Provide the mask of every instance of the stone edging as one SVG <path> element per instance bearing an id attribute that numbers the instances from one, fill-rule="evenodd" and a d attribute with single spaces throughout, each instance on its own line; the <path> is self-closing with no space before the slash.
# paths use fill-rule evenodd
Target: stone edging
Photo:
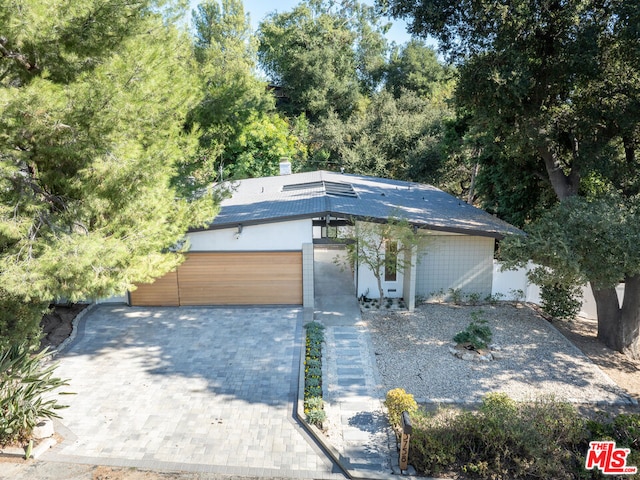
<path id="1" fill-rule="evenodd" d="M 32 449 L 29 459 L 37 459 L 37 458 L 58 443 L 54 436 L 53 436 L 42 440 Z M 0 449 L 0 458 L 17 459 L 19 458 L 29 460 L 25 458 L 27 449 L 19 447 L 8 447 Z"/>
<path id="2" fill-rule="evenodd" d="M 72 321 L 72 330 L 69 336 L 58 346 L 50 351 L 50 356 L 47 362 L 50 362 L 54 357 L 62 352 L 75 338 L 77 334 L 78 324 L 83 317 L 95 308 L 96 304 L 92 303 L 80 312 Z M 36 459 L 45 452 L 57 444 L 55 435 L 40 440 L 38 444 L 33 447 L 29 459 Z M 0 449 L 0 458 L 19 459 L 17 458 L 26 459 L 26 448 L 18 447 L 6 447 Z"/>
<path id="3" fill-rule="evenodd" d="M 388 480 L 397 479 L 398 475 L 370 472 L 372 471 L 362 472 L 351 468 L 348 458 L 344 457 L 328 440 L 322 432 L 314 425 L 309 424 L 304 413 L 304 397 L 305 377 L 304 373 L 305 367 L 305 355 L 306 351 L 304 347 L 306 343 L 306 334 L 305 335 L 302 348 L 300 350 L 298 386 L 296 417 L 307 431 L 318 443 L 329 457 L 337 464 L 350 479 L 363 480 Z M 306 333 L 303 327 L 302 331 Z"/>
<path id="4" fill-rule="evenodd" d="M 319 429 L 314 425 L 309 424 L 304 413 L 304 394 L 305 384 L 306 330 L 303 325 L 308 321 L 304 317 L 302 329 L 302 341 L 300 351 L 298 374 L 297 406 L 295 413 L 297 418 L 310 435 L 314 438 L 337 465 L 339 465 L 349 478 L 354 478 L 350 473 L 346 467 L 341 461 L 341 455 L 327 440 Z"/>
<path id="5" fill-rule="evenodd" d="M 96 308 L 97 304 L 95 303 L 91 303 L 84 309 L 73 319 L 72 324 L 72 329 L 70 335 L 59 345 L 51 351 L 51 357 L 52 359 L 59 354 L 65 350 L 75 339 L 77 335 L 78 329 L 78 325 L 81 319 L 94 309 Z"/>

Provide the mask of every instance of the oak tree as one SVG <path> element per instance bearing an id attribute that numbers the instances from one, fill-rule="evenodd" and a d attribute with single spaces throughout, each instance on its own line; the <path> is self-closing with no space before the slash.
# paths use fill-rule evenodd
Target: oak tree
<path id="1" fill-rule="evenodd" d="M 640 139 L 640 97 L 638 93 L 640 74 L 640 49 L 638 45 L 640 10 L 637 2 L 585 0 L 545 0 L 502 2 L 483 0 L 425 0 L 418 2 L 407 0 L 379 0 L 393 15 L 407 17 L 414 33 L 435 35 L 450 59 L 458 63 L 459 77 L 456 99 L 471 114 L 476 125 L 494 134 L 494 139 L 511 150 L 536 159 L 559 203 L 573 202 L 557 211 L 569 215 L 565 208 L 584 219 L 591 208 L 596 219 L 601 205 L 610 203 L 610 192 L 622 198 L 616 203 L 628 205 L 640 191 L 637 151 Z M 580 276 L 591 282 L 598 309 L 598 337 L 612 348 L 640 356 L 640 286 L 637 280 L 640 270 L 640 262 L 614 245 L 608 250 L 623 255 L 625 267 L 598 245 L 611 236 L 593 236 L 589 230 L 572 229 L 559 220 L 554 230 L 546 229 L 546 246 L 580 271 Z M 634 208 L 621 208 L 624 218 L 602 217 L 615 222 L 602 227 L 628 241 L 633 238 Z M 572 245 L 588 245 L 589 257 L 581 256 L 560 241 L 573 234 Z M 618 303 L 614 285 L 621 280 L 626 286 L 622 308 Z M 609 273 L 606 282 L 588 266 L 592 260 Z M 580 210 L 572 211 L 574 197 L 584 197 Z M 559 280 L 570 278 L 558 270 Z M 510 172 L 510 165 L 506 163 L 501 171 Z M 509 163 L 512 156 L 502 158 Z"/>

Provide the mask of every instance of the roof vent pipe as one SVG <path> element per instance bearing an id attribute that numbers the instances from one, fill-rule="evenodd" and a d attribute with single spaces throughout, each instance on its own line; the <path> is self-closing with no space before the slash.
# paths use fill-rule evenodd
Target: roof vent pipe
<path id="1" fill-rule="evenodd" d="M 291 173 L 291 163 L 289 159 L 285 157 L 284 157 L 280 159 L 279 168 L 280 166 L 280 175 L 290 175 Z"/>

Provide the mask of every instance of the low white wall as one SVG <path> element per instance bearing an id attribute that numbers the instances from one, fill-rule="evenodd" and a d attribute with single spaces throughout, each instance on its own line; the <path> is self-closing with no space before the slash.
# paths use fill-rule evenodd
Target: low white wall
<path id="1" fill-rule="evenodd" d="M 237 227 L 226 229 L 202 231 L 189 233 L 190 251 L 198 252 L 207 251 L 272 251 L 301 250 L 304 243 L 312 243 L 312 219 L 307 219 L 293 221 L 244 226 L 239 234 Z"/>
<path id="2" fill-rule="evenodd" d="M 517 300 L 540 304 L 539 288 L 535 285 L 528 282 L 527 275 L 527 271 L 532 267 L 501 271 L 502 264 L 494 260 L 493 265 L 493 276 L 492 295 L 499 297 L 503 300 Z"/>
<path id="3" fill-rule="evenodd" d="M 526 275 L 528 270 L 532 268 L 532 263 L 528 267 L 515 270 L 510 270 L 502 271 L 500 262 L 494 261 L 493 284 L 492 295 L 499 296 L 504 300 L 522 300 L 539 305 L 541 303 L 540 292 L 540 288 L 536 285 L 529 282 Z M 579 315 L 588 318 L 593 319 L 597 319 L 597 311 L 595 302 L 590 285 L 583 286 L 583 293 L 582 306 Z M 621 284 L 616 288 L 619 302 L 621 305 L 624 295 L 624 284 Z"/>

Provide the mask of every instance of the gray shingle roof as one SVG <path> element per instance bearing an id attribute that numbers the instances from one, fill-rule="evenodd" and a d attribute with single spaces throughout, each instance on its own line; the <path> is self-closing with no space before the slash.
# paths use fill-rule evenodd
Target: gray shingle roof
<path id="1" fill-rule="evenodd" d="M 221 209 L 208 229 L 228 228 L 240 224 L 247 225 L 326 216 L 367 219 L 383 221 L 391 216 L 405 219 L 420 228 L 501 238 L 508 233 L 521 233 L 517 228 L 434 187 L 429 185 L 357 175 L 334 173 L 326 170 L 288 175 L 247 179 L 234 182 L 232 196 L 221 202 Z"/>

